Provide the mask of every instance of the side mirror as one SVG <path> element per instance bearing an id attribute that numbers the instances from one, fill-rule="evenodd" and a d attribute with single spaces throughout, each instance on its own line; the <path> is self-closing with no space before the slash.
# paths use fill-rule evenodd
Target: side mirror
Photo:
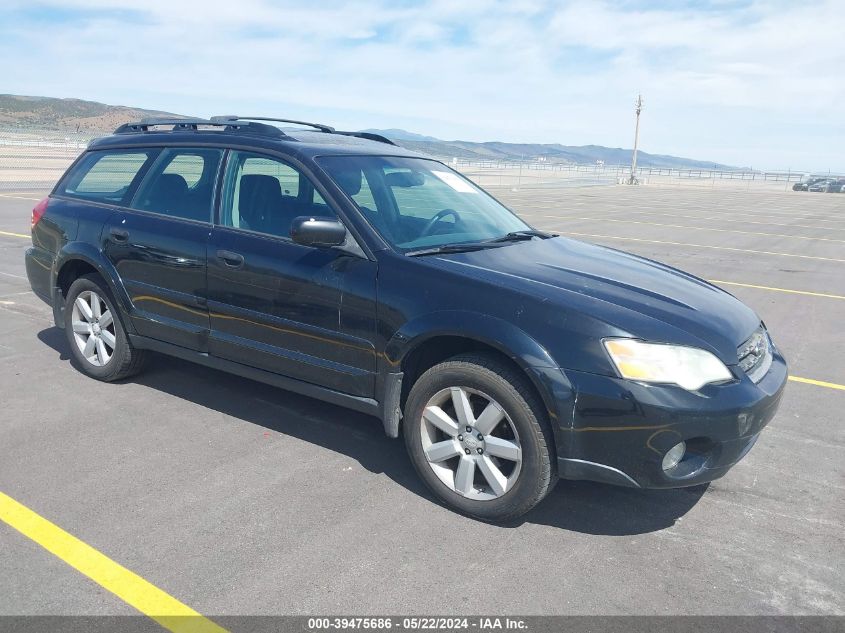
<path id="1" fill-rule="evenodd" d="M 302 245 L 320 247 L 341 246 L 346 240 L 347 230 L 342 223 L 333 218 L 301 216 L 293 219 L 291 226 L 290 235 L 294 242 Z"/>

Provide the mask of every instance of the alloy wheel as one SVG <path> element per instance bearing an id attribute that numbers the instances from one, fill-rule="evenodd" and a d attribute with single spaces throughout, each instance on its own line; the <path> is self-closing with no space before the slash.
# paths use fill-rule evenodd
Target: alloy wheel
<path id="1" fill-rule="evenodd" d="M 420 427 L 423 451 L 430 467 L 443 484 L 456 493 L 471 499 L 484 501 L 499 498 L 511 489 L 519 476 L 522 464 L 522 450 L 516 428 L 505 410 L 490 396 L 476 389 L 455 386 L 443 389 L 430 398 L 423 411 Z"/>
<path id="2" fill-rule="evenodd" d="M 116 339 L 113 315 L 102 297 L 93 291 L 85 290 L 76 297 L 72 310 L 72 319 L 73 337 L 83 357 L 94 366 L 105 366 L 113 356 L 116 344 Z"/>

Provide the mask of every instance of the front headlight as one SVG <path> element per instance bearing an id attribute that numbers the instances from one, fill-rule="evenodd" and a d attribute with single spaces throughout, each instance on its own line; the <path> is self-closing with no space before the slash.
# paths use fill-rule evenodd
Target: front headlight
<path id="1" fill-rule="evenodd" d="M 691 391 L 697 390 L 706 384 L 730 380 L 733 376 L 725 365 L 711 353 L 701 349 L 683 346 L 649 343 L 632 339 L 606 339 L 603 343 L 617 369 L 623 378 L 645 382 L 674 384 Z"/>

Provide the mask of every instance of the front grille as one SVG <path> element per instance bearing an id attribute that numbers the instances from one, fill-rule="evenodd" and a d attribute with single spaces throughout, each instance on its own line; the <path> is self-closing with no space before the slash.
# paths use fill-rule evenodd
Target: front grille
<path id="1" fill-rule="evenodd" d="M 771 341 L 765 329 L 761 325 L 737 350 L 739 367 L 746 373 L 753 382 L 758 383 L 768 371 L 772 362 L 772 350 Z"/>

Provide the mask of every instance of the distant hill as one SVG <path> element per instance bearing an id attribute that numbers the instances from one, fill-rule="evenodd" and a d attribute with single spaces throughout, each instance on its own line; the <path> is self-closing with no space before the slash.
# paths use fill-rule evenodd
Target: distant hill
<path id="1" fill-rule="evenodd" d="M 69 98 L 57 98 L 0 94 L 0 125 L 8 125 L 67 131 L 80 131 L 96 133 L 110 133 L 121 124 L 152 116 L 179 116 L 170 113 L 131 107 L 106 105 L 102 103 Z"/>
<path id="2" fill-rule="evenodd" d="M 395 141 L 437 142 L 441 142 L 440 140 L 434 137 L 418 134 L 401 129 L 391 128 L 389 129 L 369 129 L 361 130 L 361 132 L 366 132 L 379 134 Z"/>
<path id="3" fill-rule="evenodd" d="M 558 144 L 533 144 L 493 142 L 446 141 L 400 129 L 364 129 L 363 131 L 384 135 L 404 147 L 444 159 L 493 160 L 511 161 L 543 159 L 550 163 L 595 164 L 599 159 L 609 165 L 628 164 L 631 159 L 631 150 L 593 145 L 573 146 Z M 159 111 L 123 106 L 117 106 L 77 99 L 0 94 L 0 126 L 28 127 L 46 130 L 77 131 L 95 134 L 108 134 L 121 124 L 154 116 L 177 117 L 181 115 Z M 712 162 L 673 156 L 653 154 L 639 151 L 638 162 L 641 166 L 735 170 L 737 168 Z"/>
<path id="4" fill-rule="evenodd" d="M 632 149 L 610 148 L 596 145 L 570 146 L 559 144 L 531 144 L 494 142 L 445 141 L 419 135 L 405 130 L 387 129 L 383 130 L 371 129 L 366 131 L 383 135 L 404 147 L 441 158 L 457 158 L 471 160 L 492 160 L 513 161 L 542 159 L 551 163 L 595 164 L 599 159 L 608 165 L 627 164 L 631 161 Z M 661 167 L 715 169 L 731 170 L 737 167 L 711 162 L 667 155 L 654 154 L 638 151 L 638 165 L 650 167 Z"/>

